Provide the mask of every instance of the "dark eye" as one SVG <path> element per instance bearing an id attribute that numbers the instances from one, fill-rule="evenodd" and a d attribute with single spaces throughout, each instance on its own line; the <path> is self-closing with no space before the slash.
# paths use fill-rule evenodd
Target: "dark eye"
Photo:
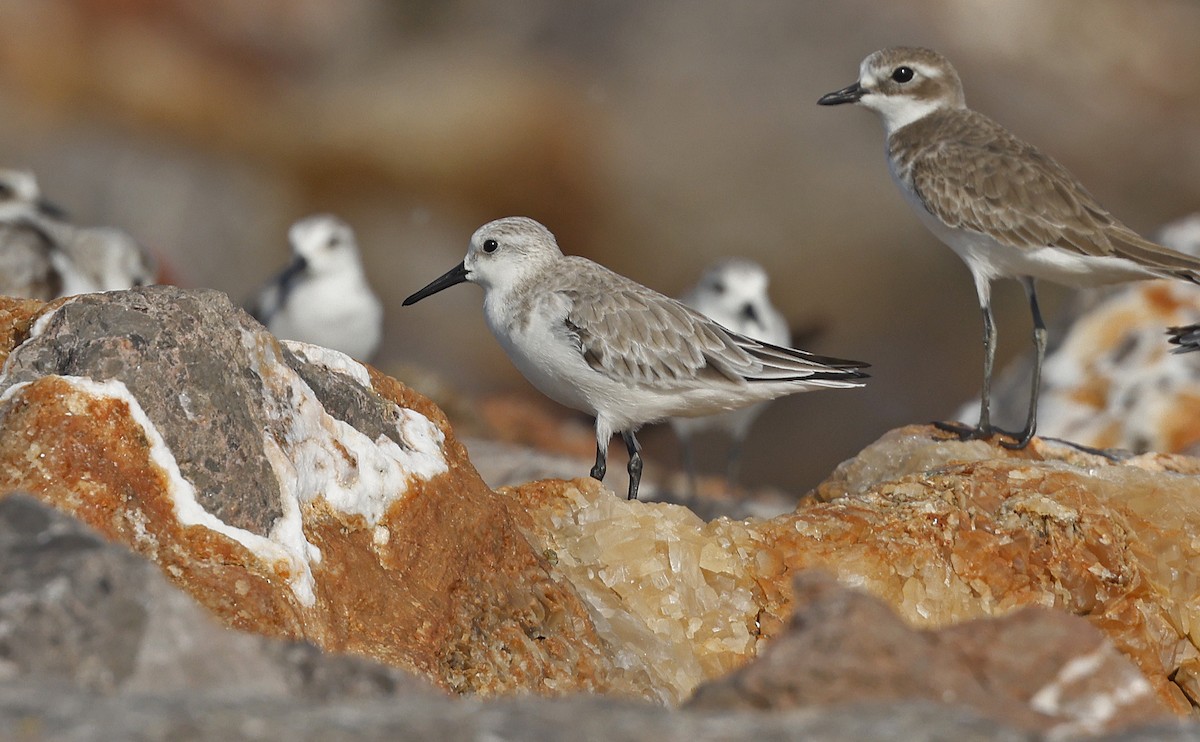
<path id="1" fill-rule="evenodd" d="M 338 239 L 336 235 L 329 237 L 326 243 L 326 249 L 332 249 L 338 245 Z"/>
<path id="2" fill-rule="evenodd" d="M 499 246 L 497 240 L 493 239 L 488 239 L 484 241 L 482 248 L 484 252 L 489 254 L 495 252 Z"/>
<path id="3" fill-rule="evenodd" d="M 6 184 L 0 183 L 0 198 L 7 198 L 11 197 L 14 193 L 14 189 L 10 186 Z"/>
<path id="4" fill-rule="evenodd" d="M 712 283 L 711 287 L 716 294 L 722 294 L 725 292 L 726 288 L 724 283 L 720 281 L 716 281 Z"/>
<path id="5" fill-rule="evenodd" d="M 912 80 L 915 73 L 911 68 L 904 66 L 896 68 L 892 74 L 891 79 L 899 83 L 906 83 Z"/>

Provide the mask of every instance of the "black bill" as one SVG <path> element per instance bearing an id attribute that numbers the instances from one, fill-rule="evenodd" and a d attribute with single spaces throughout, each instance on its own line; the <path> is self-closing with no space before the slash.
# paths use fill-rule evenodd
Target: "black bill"
<path id="1" fill-rule="evenodd" d="M 858 102 L 867 92 L 856 82 L 844 88 L 824 95 L 817 102 L 821 105 L 834 105 Z"/>
<path id="2" fill-rule="evenodd" d="M 445 289 L 468 280 L 468 273 L 463 262 L 450 270 L 407 298 L 402 302 L 402 306 L 408 306 Z"/>

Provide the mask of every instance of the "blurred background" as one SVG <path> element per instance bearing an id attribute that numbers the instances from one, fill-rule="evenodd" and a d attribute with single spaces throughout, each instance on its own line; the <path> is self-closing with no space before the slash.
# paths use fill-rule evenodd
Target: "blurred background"
<path id="1" fill-rule="evenodd" d="M 173 284 L 219 288 L 242 301 L 287 260 L 286 227 L 318 209 L 338 213 L 356 228 L 369 273 L 386 306 L 385 340 L 376 365 L 434 390 L 467 418 L 476 400 L 495 399 L 516 418 L 533 408 L 571 421 L 574 445 L 590 456 L 590 424 L 541 400 L 514 370 L 483 324 L 479 289 L 466 285 L 402 310 L 400 300 L 461 260 L 471 231 L 487 220 L 520 213 L 551 227 L 565 252 L 585 255 L 667 294 L 679 295 L 716 259 L 734 254 L 758 260 L 770 271 L 772 298 L 794 325 L 822 328 L 807 349 L 873 364 L 868 388 L 801 395 L 775 403 L 758 422 L 747 449 L 742 480 L 801 493 L 890 427 L 949 416 L 977 391 L 981 375 L 981 322 L 971 281 L 962 263 L 917 223 L 886 174 L 881 125 L 868 110 L 816 107 L 818 96 L 853 82 L 862 56 L 885 45 L 933 46 L 953 60 L 965 82 L 968 102 L 1064 162 L 1116 214 L 1144 234 L 1200 205 L 1200 4 L 1192 0 L 1090 0 L 757 2 L 383 0 L 0 0 L 0 166 L 33 169 L 46 195 L 66 207 L 78 223 L 123 226 L 158 254 Z M 1029 318 L 1016 284 L 997 287 L 1000 365 L 1028 348 Z M 678 464 L 674 439 L 666 429 L 645 433 L 648 478 Z M 1043 302 L 1051 315 L 1071 294 L 1046 286 Z M 615 445 L 610 469 L 623 470 L 623 451 Z"/>

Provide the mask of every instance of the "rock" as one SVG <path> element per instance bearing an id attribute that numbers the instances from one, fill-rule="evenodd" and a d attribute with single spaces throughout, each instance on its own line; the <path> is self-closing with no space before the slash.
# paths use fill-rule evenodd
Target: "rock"
<path id="1" fill-rule="evenodd" d="M 293 688 L 297 677 L 329 678 L 316 695 L 387 694 L 412 673 L 460 695 L 595 693 L 672 705 L 763 654 L 765 673 L 777 638 L 780 654 L 807 639 L 786 629 L 807 614 L 819 633 L 859 627 L 854 640 L 893 654 L 844 655 L 842 668 L 904 678 L 905 667 L 937 666 L 902 704 L 957 687 L 961 701 L 990 686 L 961 674 L 982 671 L 1001 692 L 983 714 L 1007 705 L 1022 728 L 1085 731 L 1103 714 L 1076 706 L 1105 699 L 1121 710 L 1112 727 L 1151 717 L 1156 707 L 1186 713 L 1200 697 L 1194 581 L 1200 564 L 1200 460 L 1168 455 L 1146 455 L 1119 462 L 1040 439 L 1018 453 L 984 441 L 957 442 L 928 427 L 908 427 L 886 435 L 841 466 L 793 512 L 773 518 L 706 521 L 677 504 L 628 502 L 594 480 L 546 480 L 493 491 L 483 483 L 438 409 L 397 382 L 332 351 L 277 341 L 218 293 L 161 287 L 78 297 L 48 305 L 0 299 L 0 492 L 31 492 L 40 501 L 125 544 L 228 625 L 386 664 L 388 671 L 328 665 L 315 649 L 295 648 L 247 654 L 247 665 L 229 671 L 231 688 L 254 684 L 255 666 L 271 694 Z M 73 636 L 60 665 L 14 649 L 4 672 L 21 677 L 35 669 L 88 691 L 154 691 L 145 679 L 161 673 L 164 687 L 185 687 L 169 652 L 156 660 L 143 637 L 203 634 L 174 628 L 127 588 L 142 579 L 137 569 L 56 558 L 70 578 L 14 578 L 10 604 L 24 626 L 35 595 L 47 608 L 48 626 L 22 628 L 31 647 L 51 635 Z M 842 583 L 866 590 L 900 616 L 819 587 L 833 597 L 793 620 L 795 574 L 819 566 Z M 1121 659 L 1066 615 L 1050 620 L 1032 606 L 1082 616 L 1138 667 L 1151 694 L 1120 696 L 1120 679 L 1140 689 Z M 96 629 L 69 629 L 73 595 L 97 596 Z M 212 700 L 148 704 L 149 714 L 204 714 Z M 876 719 L 896 695 L 869 696 L 854 719 Z M 1073 687 L 1077 667 L 1094 657 L 1098 686 Z M 78 708 L 119 715 L 124 706 L 80 698 Z M 806 718 L 818 728 L 832 696 L 820 696 Z M 633 719 L 659 719 L 643 706 L 613 706 Z M 829 617 L 851 609 L 879 631 Z M 35 572 L 44 559 L 30 551 L 12 563 Z M 963 720 L 961 708 L 939 712 L 947 724 Z M 1003 621 L 954 626 L 970 620 L 1014 614 Z M 989 652 L 1007 645 L 1017 666 Z M 123 622 L 135 639 L 105 633 Z"/>
<path id="2" fill-rule="evenodd" d="M 438 693 L 433 686 L 408 673 L 360 658 L 321 652 L 309 644 L 279 641 L 225 628 L 196 602 L 166 581 L 155 565 L 120 546 L 106 542 L 81 523 L 22 494 L 0 499 L 0 681 L 21 679 L 70 685 L 85 692 L 170 695 L 218 690 L 232 697 L 327 699 Z"/>
<path id="3" fill-rule="evenodd" d="M 684 699 L 701 683 L 741 666 L 783 629 L 791 610 L 790 575 L 799 570 L 818 567 L 882 599 L 913 627 L 934 628 L 1032 606 L 1049 607 L 1085 616 L 1140 668 L 1161 701 L 1178 714 L 1190 709 L 1198 697 L 1195 601 L 1191 575 L 1200 563 L 1200 460 L 1152 454 L 1120 463 L 1040 439 L 1020 453 L 987 442 L 947 440 L 929 426 L 895 430 L 844 464 L 794 513 L 769 520 L 706 522 L 674 506 L 623 502 L 590 480 L 534 483 L 505 491 L 523 503 L 530 538 L 549 554 L 591 607 L 601 634 L 611 637 L 621 666 L 643 666 L 672 699 Z"/>
<path id="4" fill-rule="evenodd" d="M 725 677 L 701 686 L 687 705 L 692 708 L 783 709 L 909 699 L 967 706 L 990 718 L 1057 736 L 1094 734 L 1149 721 L 1169 719 L 1172 713 L 1158 700 L 1141 672 L 1086 620 L 1061 612 L 1031 606 L 999 618 L 970 621 L 937 630 L 923 631 L 910 628 L 880 600 L 846 588 L 822 572 L 802 572 L 794 579 L 795 607 L 784 633 L 773 641 L 756 661 Z M 1031 655 L 1030 646 L 1044 650 Z"/>
<path id="5" fill-rule="evenodd" d="M 28 303 L 9 305 L 15 335 L 28 335 L 8 357 L 0 383 L 0 490 L 26 490 L 158 563 L 168 576 L 232 626 L 315 643 L 326 650 L 356 653 L 424 675 L 447 689 L 478 692 L 594 690 L 644 695 L 639 679 L 615 667 L 577 595 L 515 529 L 506 504 L 482 483 L 437 409 L 394 382 L 339 354 L 303 344 L 281 344 L 218 292 L 154 287 L 132 291 L 87 295 L 51 305 L 35 318 Z"/>

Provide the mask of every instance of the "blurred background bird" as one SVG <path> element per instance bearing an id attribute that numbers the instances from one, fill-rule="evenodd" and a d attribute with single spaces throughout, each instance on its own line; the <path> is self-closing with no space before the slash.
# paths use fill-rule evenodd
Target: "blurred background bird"
<path id="1" fill-rule="evenodd" d="M 92 292 L 127 289 L 155 282 L 156 262 L 145 247 L 123 230 L 111 227 L 85 227 L 72 224 L 63 210 L 43 197 L 35 175 L 28 171 L 5 169 L 0 171 L 0 292 L 10 295 L 44 300 Z"/>
<path id="2" fill-rule="evenodd" d="M 872 383 L 853 395 L 799 395 L 775 402 L 756 422 L 739 477 L 746 490 L 777 488 L 799 496 L 889 428 L 951 414 L 979 391 L 979 347 L 961 340 L 979 333 L 975 294 L 961 261 L 923 228 L 888 178 L 880 175 L 879 123 L 872 116 L 824 116 L 812 103 L 875 49 L 902 42 L 940 49 L 970 82 L 969 102 L 1056 156 L 1098 199 L 1142 234 L 1198 208 L 1200 163 L 1200 4 L 1192 0 L 1062 0 L 1052 3 L 1000 3 L 984 0 L 709 3 L 353 0 L 343 2 L 144 0 L 0 0 L 0 164 L 34 170 L 45 193 L 68 207 L 76 223 L 121 225 L 147 244 L 180 285 L 214 287 L 243 298 L 286 262 L 284 233 L 297 215 L 334 212 L 353 225 L 387 318 L 376 364 L 410 382 L 414 366 L 457 399 L 455 426 L 499 397 L 522 399 L 504 415 L 513 440 L 571 441 L 550 402 L 535 435 L 522 418 L 541 403 L 478 321 L 478 297 L 451 292 L 416 322 L 398 311 L 408 287 L 461 258 L 463 234 L 504 213 L 534 214 L 577 252 L 674 297 L 686 291 L 706 265 L 747 244 L 772 277 L 772 301 L 793 325 L 807 315 L 830 318 L 817 350 L 871 361 Z M 1024 328 L 1029 312 L 1020 288 L 1000 285 L 994 297 L 997 324 Z M 647 449 L 677 459 L 675 434 L 665 425 L 645 431 Z M 1025 333 L 1013 331 L 999 341 L 997 370 L 1028 349 Z M 1048 285 L 1039 295 L 1047 321 L 1077 295 Z M 593 438 L 584 423 L 578 422 L 578 448 L 590 457 Z M 1200 320 L 1200 316 L 1162 321 L 1155 341 L 1168 352 L 1163 327 Z M 1019 426 L 1021 407 L 995 423 Z M 709 449 L 707 436 L 696 447 L 702 465 Z"/>
<path id="3" fill-rule="evenodd" d="M 288 232 L 293 260 L 261 288 L 250 312 L 277 337 L 319 345 L 343 352 L 358 360 L 370 360 L 377 350 L 382 334 L 383 307 L 365 277 L 353 229 L 341 219 L 327 214 L 319 214 L 296 221 Z"/>
<path id="4" fill-rule="evenodd" d="M 739 258 L 730 258 L 718 262 L 707 269 L 698 283 L 681 298 L 682 302 L 711 318 L 722 326 L 754 339 L 780 346 L 790 346 L 791 338 L 786 319 L 771 303 L 767 293 L 769 278 L 762 266 L 752 261 Z M 744 443 L 754 422 L 770 402 L 761 402 L 744 408 L 710 416 L 687 418 L 671 418 L 669 423 L 681 440 L 684 463 L 692 496 L 697 492 L 697 476 L 693 438 L 699 434 L 713 432 L 723 433 L 730 438 L 725 473 L 729 486 L 735 488 Z"/>

